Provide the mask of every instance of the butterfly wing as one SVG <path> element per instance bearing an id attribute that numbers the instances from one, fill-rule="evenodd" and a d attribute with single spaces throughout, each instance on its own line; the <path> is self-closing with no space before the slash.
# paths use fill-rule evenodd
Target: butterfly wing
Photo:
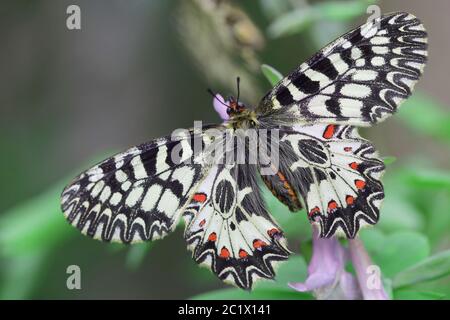
<path id="1" fill-rule="evenodd" d="M 230 165 L 219 165 L 212 168 L 208 175 L 199 187 L 186 209 L 184 214 L 186 222 L 185 238 L 196 262 L 209 267 L 222 280 L 245 289 L 250 289 L 257 278 L 273 279 L 274 275 L 273 263 L 287 259 L 289 254 L 285 244 L 285 239 L 279 227 L 266 210 L 256 180 L 257 174 L 256 165 L 232 164 Z"/>
<path id="2" fill-rule="evenodd" d="M 273 194 L 285 194 L 287 187 L 293 190 L 302 201 L 311 222 L 319 224 L 322 237 L 330 237 L 337 233 L 345 234 L 348 238 L 354 238 L 362 224 L 374 224 L 378 221 L 380 204 L 384 197 L 383 186 L 379 180 L 384 170 L 384 164 L 378 157 L 373 145 L 359 136 L 355 127 L 329 124 L 317 124 L 308 126 L 295 126 L 280 132 L 279 153 L 279 172 L 270 178 Z M 298 197 L 292 197 L 292 192 L 290 197 L 285 197 L 283 202 L 290 207 L 295 207 L 295 201 Z M 282 176 L 283 183 L 273 183 Z"/>
<path id="3" fill-rule="evenodd" d="M 277 84 L 262 100 L 257 109 L 262 122 L 278 118 L 282 122 L 295 122 L 299 124 L 319 122 L 324 123 L 349 124 L 360 126 L 368 126 L 383 120 L 395 112 L 402 101 L 411 95 L 413 88 L 423 71 L 427 56 L 427 34 L 421 22 L 410 13 L 392 13 L 365 24 L 349 32 L 328 45 Z"/>
<path id="4" fill-rule="evenodd" d="M 172 137 L 161 138 L 132 148 L 116 155 L 98 164 L 75 178 L 64 190 L 61 197 L 63 211 L 68 221 L 84 234 L 100 240 L 128 243 L 161 238 L 174 229 L 178 221 L 184 207 L 194 192 L 197 186 L 209 169 L 194 159 L 200 155 L 193 148 L 196 142 L 203 146 L 208 142 L 209 137 L 203 133 L 195 133 L 191 130 Z"/>

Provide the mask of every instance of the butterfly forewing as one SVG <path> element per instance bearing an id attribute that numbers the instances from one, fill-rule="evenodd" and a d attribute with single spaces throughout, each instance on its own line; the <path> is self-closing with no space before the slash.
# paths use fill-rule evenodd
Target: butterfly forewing
<path id="1" fill-rule="evenodd" d="M 402 101 L 408 97 L 423 71 L 427 56 L 427 35 L 423 26 L 417 18 L 407 13 L 392 13 L 367 23 L 339 38 L 324 48 L 288 76 L 280 81 L 262 100 L 257 110 L 262 114 L 270 115 L 280 109 L 290 113 L 290 122 L 303 123 L 322 122 L 367 126 L 383 120 L 395 112 Z"/>
<path id="2" fill-rule="evenodd" d="M 174 229 L 182 212 L 182 208 L 193 193 L 202 178 L 209 168 L 192 160 L 197 156 L 193 151 L 193 139 L 203 140 L 204 136 L 191 132 L 173 139 L 170 137 L 157 139 L 151 142 L 143 144 L 116 155 L 102 162 L 83 173 L 64 189 L 62 196 L 62 209 L 69 222 L 87 235 L 102 240 L 128 243 L 161 238 Z M 172 160 L 172 153 L 176 147 L 180 157 L 176 163 Z"/>

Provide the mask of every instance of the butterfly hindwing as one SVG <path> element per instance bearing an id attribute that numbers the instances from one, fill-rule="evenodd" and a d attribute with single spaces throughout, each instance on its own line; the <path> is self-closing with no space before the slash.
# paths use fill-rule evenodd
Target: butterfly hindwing
<path id="1" fill-rule="evenodd" d="M 375 224 L 379 217 L 379 207 L 384 197 L 383 186 L 379 180 L 384 170 L 384 163 L 377 157 L 377 153 L 371 143 L 358 135 L 356 128 L 351 126 L 318 124 L 309 126 L 294 127 L 281 133 L 280 144 L 280 167 L 289 182 L 304 201 L 310 222 L 320 224 L 322 237 L 329 237 L 338 232 L 345 234 L 349 238 L 354 238 L 362 224 Z"/>
<path id="2" fill-rule="evenodd" d="M 392 13 L 356 28 L 328 45 L 277 84 L 262 100 L 257 110 L 265 121 L 264 114 L 273 118 L 278 112 L 282 119 L 287 119 L 286 112 L 290 114 L 289 118 L 299 124 L 319 122 L 367 126 L 382 121 L 396 111 L 401 102 L 411 95 L 414 86 L 422 73 L 427 57 L 427 34 L 421 22 L 410 13 Z"/>
<path id="3" fill-rule="evenodd" d="M 256 167 L 249 165 L 234 164 L 214 166 L 197 190 L 185 212 L 186 223 L 185 238 L 196 262 L 209 267 L 221 279 L 245 289 L 250 289 L 255 280 L 259 278 L 273 279 L 275 273 L 273 263 L 288 259 L 289 252 L 286 248 L 285 239 L 280 229 L 266 210 L 256 181 Z"/>
<path id="4" fill-rule="evenodd" d="M 99 240 L 128 243 L 161 238 L 174 229 L 181 215 L 181 211 L 208 169 L 193 160 L 198 154 L 193 152 L 194 139 L 200 139 L 201 144 L 205 136 L 190 132 L 176 137 L 161 138 L 132 148 L 116 155 L 102 162 L 83 173 L 73 180 L 64 190 L 62 194 L 62 209 L 69 222 L 86 234 Z M 179 158 L 174 162 L 172 151 L 179 153 Z"/>

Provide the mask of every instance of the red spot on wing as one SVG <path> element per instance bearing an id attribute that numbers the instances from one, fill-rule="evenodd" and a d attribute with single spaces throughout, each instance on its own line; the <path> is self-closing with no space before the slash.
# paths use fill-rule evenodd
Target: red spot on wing
<path id="1" fill-rule="evenodd" d="M 347 152 L 348 152 L 352 151 L 352 147 L 344 147 L 344 151 Z"/>
<path id="2" fill-rule="evenodd" d="M 200 221 L 199 226 L 202 227 L 203 227 L 206 222 L 206 220 L 204 219 Z"/>
<path id="3" fill-rule="evenodd" d="M 351 205 L 354 204 L 355 199 L 354 198 L 353 196 L 349 195 L 346 197 L 346 201 L 347 205 Z"/>
<path id="4" fill-rule="evenodd" d="M 333 136 L 334 135 L 336 126 L 334 125 L 328 125 L 325 130 L 323 134 L 323 138 L 327 139 L 331 139 Z"/>
<path id="5" fill-rule="evenodd" d="M 336 202 L 337 201 L 331 200 L 328 204 L 328 211 L 331 212 L 337 209 L 338 205 Z"/>
<path id="6" fill-rule="evenodd" d="M 195 193 L 193 197 L 193 201 L 202 203 L 206 201 L 207 197 L 206 194 L 202 193 Z"/>
<path id="7" fill-rule="evenodd" d="M 225 247 L 223 247 L 220 252 L 220 257 L 226 259 L 230 257 L 230 253 L 228 249 Z"/>
<path id="8" fill-rule="evenodd" d="M 362 180 L 355 180 L 355 185 L 357 189 L 364 189 L 365 185 L 366 187 L 366 182 Z"/>
<path id="9" fill-rule="evenodd" d="M 243 259 L 248 257 L 248 254 L 245 250 L 241 249 L 239 251 L 239 256 L 242 260 Z"/>
<path id="10" fill-rule="evenodd" d="M 213 232 L 209 235 L 208 240 L 209 241 L 215 242 L 217 240 L 217 236 L 215 232 Z"/>
<path id="11" fill-rule="evenodd" d="M 268 229 L 267 233 L 270 237 L 274 237 L 275 235 L 280 233 L 280 232 L 277 228 L 273 228 L 269 230 Z"/>
<path id="12" fill-rule="evenodd" d="M 311 216 L 315 214 L 320 214 L 320 210 L 319 207 L 315 206 L 317 207 L 312 208 L 310 211 L 308 215 Z"/>
<path id="13" fill-rule="evenodd" d="M 268 244 L 263 241 L 259 239 L 255 239 L 253 242 L 253 247 L 256 249 L 260 249 L 265 246 L 268 246 L 266 245 Z"/>
<path id="14" fill-rule="evenodd" d="M 358 170 L 358 163 L 354 162 L 353 162 L 349 164 L 350 168 L 352 168 L 354 170 Z"/>

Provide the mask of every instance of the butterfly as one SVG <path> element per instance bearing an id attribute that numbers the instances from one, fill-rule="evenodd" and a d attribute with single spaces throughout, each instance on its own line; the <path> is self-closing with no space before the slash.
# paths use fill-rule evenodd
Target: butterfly
<path id="1" fill-rule="evenodd" d="M 379 218 L 379 208 L 384 197 L 383 186 L 380 180 L 385 168 L 371 142 L 359 136 L 357 128 L 371 126 L 388 118 L 411 93 L 423 70 L 427 57 L 427 34 L 421 22 L 413 15 L 401 12 L 388 14 L 366 23 L 333 41 L 283 79 L 265 95 L 254 109 L 233 98 L 225 104 L 229 118 L 225 123 L 187 130 L 133 147 L 107 159 L 76 177 L 64 190 L 61 197 L 62 209 L 67 220 L 84 234 L 99 240 L 126 243 L 148 241 L 162 238 L 175 229 L 182 216 L 185 220 L 184 237 L 195 261 L 210 268 L 221 280 L 249 290 L 258 278 L 274 279 L 276 263 L 288 259 L 289 253 L 283 231 L 267 210 L 260 190 L 261 180 L 276 197 L 293 212 L 305 208 L 310 222 L 319 225 L 321 237 L 330 237 L 338 233 L 353 239 L 362 225 L 375 225 Z M 250 162 L 248 157 L 249 151 L 256 150 L 277 151 L 278 163 L 271 174 L 261 174 L 267 163 L 263 158 Z M 207 161 L 213 156 L 222 159 L 237 149 L 237 143 L 242 146 L 244 161 Z M 266 130 L 271 138 L 251 142 L 242 135 L 247 130 Z M 217 144 L 228 147 L 217 151 Z M 277 140 L 271 134 L 276 131 Z"/>

